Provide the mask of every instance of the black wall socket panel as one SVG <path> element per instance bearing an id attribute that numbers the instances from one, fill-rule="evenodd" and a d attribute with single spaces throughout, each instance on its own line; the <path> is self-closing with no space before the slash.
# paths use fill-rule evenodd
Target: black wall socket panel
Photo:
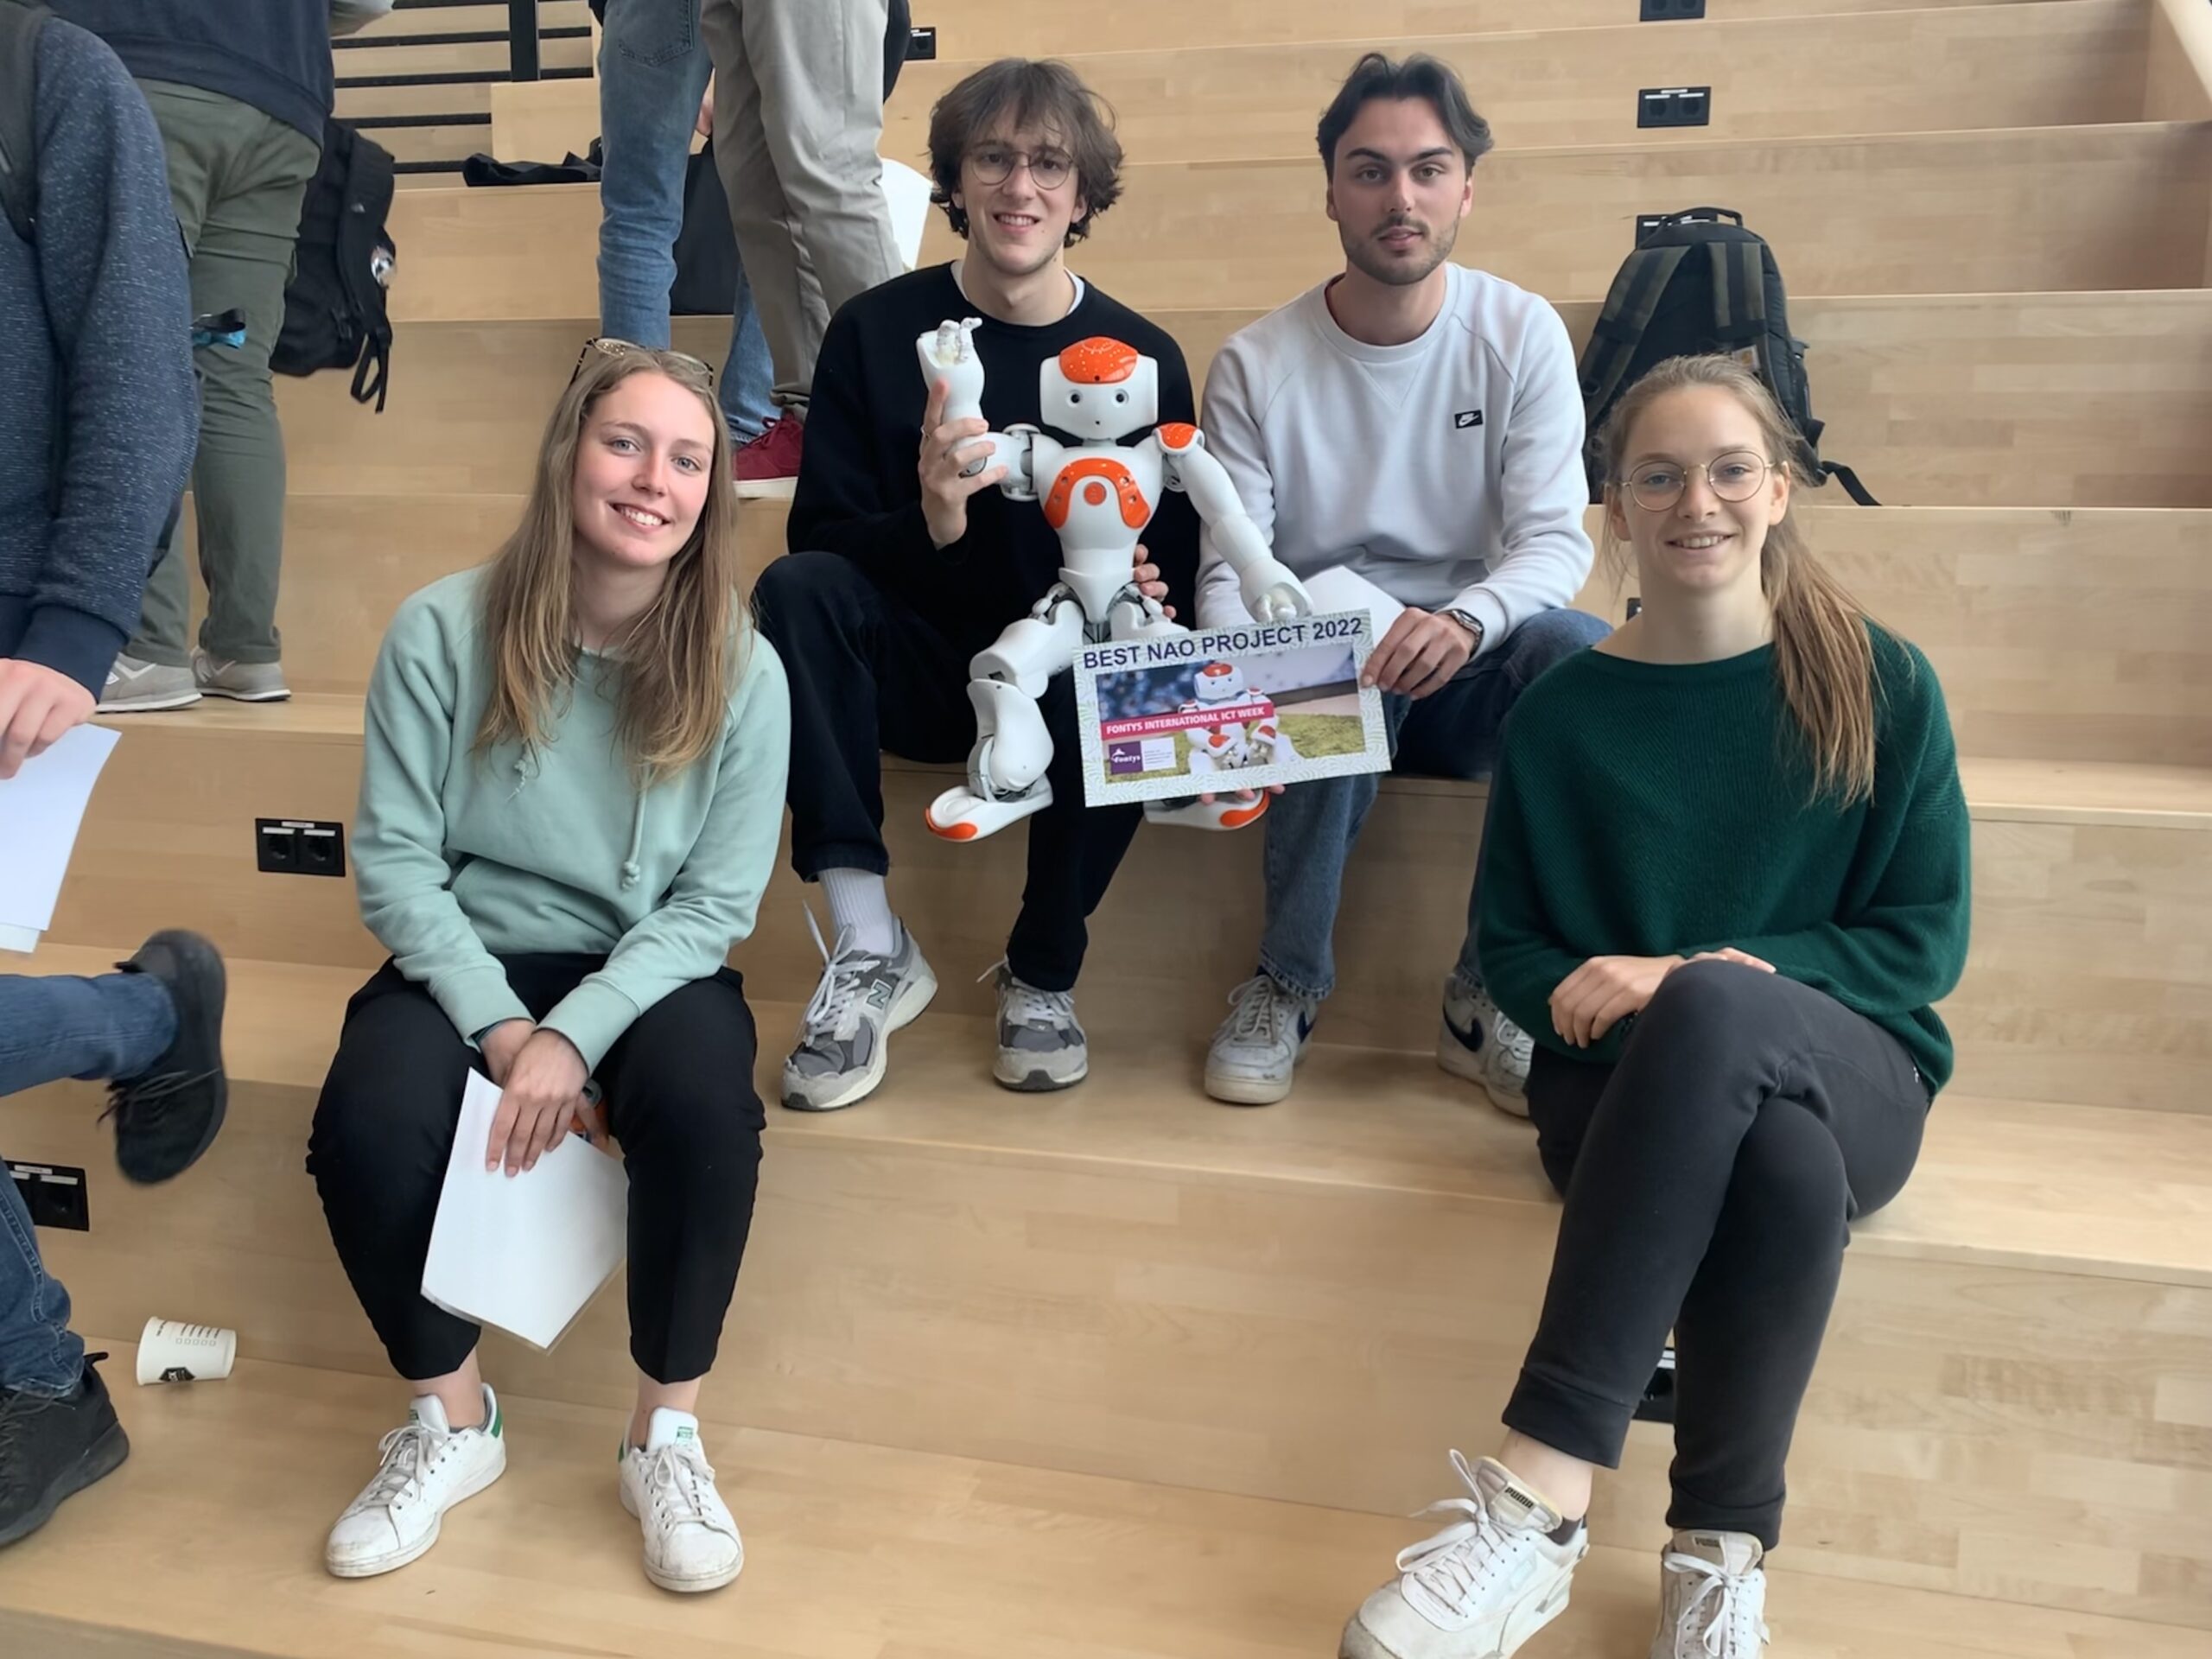
<path id="1" fill-rule="evenodd" d="M 255 826 L 257 868 L 261 872 L 343 877 L 346 873 L 343 824 L 335 822 L 265 818 L 256 818 Z"/>
<path id="2" fill-rule="evenodd" d="M 87 1172 L 81 1167 L 50 1165 L 23 1160 L 0 1160 L 23 1200 L 35 1225 L 54 1229 L 89 1231 Z"/>

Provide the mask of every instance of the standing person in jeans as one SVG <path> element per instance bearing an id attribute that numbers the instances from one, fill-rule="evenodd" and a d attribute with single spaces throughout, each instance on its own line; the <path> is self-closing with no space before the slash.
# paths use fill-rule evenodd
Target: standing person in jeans
<path id="1" fill-rule="evenodd" d="M 773 362 L 776 420 L 735 458 L 734 473 L 743 495 L 788 496 L 798 477 L 816 364 L 830 318 L 848 301 L 903 272 L 881 187 L 880 162 L 886 36 L 892 0 L 702 0 L 700 22 L 715 67 L 715 149 L 740 250 Z"/>
<path id="2" fill-rule="evenodd" d="M 276 618 L 283 535 L 286 461 L 268 361 L 280 329 L 304 192 L 316 168 L 333 95 L 331 0 L 239 0 L 217 6 L 197 0 L 50 0 L 57 12 L 105 38 L 137 80 L 164 139 L 170 195 L 188 253 L 194 316 L 238 310 L 247 325 L 241 346 L 214 346 L 196 354 L 201 408 L 200 446 L 191 480 L 208 609 L 195 644 L 188 640 L 189 577 L 173 537 L 147 587 L 140 625 L 111 672 L 99 706 L 107 714 L 173 709 L 196 702 L 203 694 L 254 702 L 287 698 Z M 357 27 L 369 15 L 357 5 L 339 15 L 340 23 Z"/>
<path id="3" fill-rule="evenodd" d="M 185 264 L 165 186 L 160 139 L 143 100 L 113 53 L 85 31 L 0 1 L 0 86 L 30 58 L 29 156 L 9 151 L 0 193 L 24 212 L 0 216 L 0 447 L 11 462 L 0 469 L 0 813 L 8 810 L 5 780 L 89 716 L 110 664 L 132 624 L 162 526 L 189 464 L 195 424 Z M 94 977 L 0 976 L 0 1097 L 66 1077 L 109 1080 L 118 1164 L 134 1181 L 166 1180 L 194 1161 L 221 1127 L 227 1090 L 219 1053 L 225 976 L 213 945 L 192 934 L 163 931 L 149 939 L 118 973 Z M 0 1176 L 0 1546 L 35 1531 L 65 1498 L 118 1466 L 129 1449 L 103 1382 L 69 1325 L 68 1294 L 43 1270 L 29 1212 L 14 1181 Z"/>
<path id="4" fill-rule="evenodd" d="M 1103 105 L 1065 64 L 1002 59 L 949 89 L 932 111 L 928 135 L 934 198 L 968 245 L 961 259 L 905 275 L 848 303 L 823 340 L 811 444 L 787 525 L 791 553 L 764 570 L 758 588 L 763 625 L 791 671 L 795 738 L 804 760 L 791 779 L 791 860 L 800 880 L 823 884 L 834 938 L 783 1077 L 783 1104 L 794 1109 L 835 1110 L 865 1098 L 886 1075 L 888 1034 L 918 1015 L 937 989 L 934 974 L 890 903 L 882 824 L 881 751 L 931 762 L 964 759 L 976 740 L 969 663 L 1058 581 L 1061 544 L 1037 504 L 1008 501 L 997 488 L 1004 467 L 966 472 L 987 450 L 975 438 L 1021 422 L 1042 425 L 1040 365 L 1080 341 L 1107 335 L 1157 359 L 1161 422 L 1190 422 L 1193 402 L 1187 367 L 1174 339 L 1068 270 L 1065 253 L 1119 197 L 1121 152 Z M 1104 895 L 1143 815 L 1138 806 L 1085 807 L 1071 677 L 1059 675 L 1039 701 L 1054 744 L 1052 803 L 1027 819 L 1027 887 L 997 974 L 997 1082 L 1019 1091 L 1066 1089 L 1087 1076 L 1088 1050 L 1072 996 L 1087 946 L 1086 920 Z M 947 422 L 945 385 L 923 379 L 914 343 L 947 319 L 980 317 L 972 344 L 986 371 L 981 418 Z M 1185 496 L 1169 494 L 1137 550 L 1135 578 L 1152 597 L 1186 599 L 1198 558 L 1198 517 Z"/>
<path id="5" fill-rule="evenodd" d="M 1478 779 L 1491 768 L 1502 721 L 1522 690 L 1548 666 L 1605 635 L 1602 620 L 1567 607 L 1590 572 L 1581 396 L 1567 330 L 1548 302 L 1492 275 L 1448 263 L 1491 134 L 1451 67 L 1422 54 L 1397 63 L 1372 53 L 1358 62 L 1319 124 L 1318 142 L 1346 262 L 1344 271 L 1230 338 L 1209 372 L 1203 421 L 1208 441 L 1277 556 L 1301 576 L 1345 565 L 1404 607 L 1376 643 L 1365 677 L 1382 689 L 1395 769 L 1429 776 Z M 1265 820 L 1265 921 L 1255 976 L 1237 986 L 1205 1062 L 1205 1088 L 1215 1098 L 1246 1105 L 1281 1101 L 1335 976 L 1332 940 L 1345 866 L 1379 787 L 1374 773 L 1300 783 L 1286 790 Z M 1529 1046 L 1487 996 L 1473 947 L 1480 879 L 1475 880 L 1459 962 L 1445 983 L 1438 1063 L 1481 1086 L 1500 1108 L 1517 1112 Z M 1235 571 L 1209 550 L 1200 575 L 1199 626 L 1230 626 L 1245 620 Z"/>
<path id="6" fill-rule="evenodd" d="M 1818 564 L 1790 517 L 1796 437 L 1757 375 L 1731 357 L 1667 361 L 1624 396 L 1606 430 L 1608 551 L 1631 549 L 1643 607 L 1618 634 L 1548 673 L 1516 708 L 1494 785 L 1480 941 L 1497 1002 L 1538 1043 L 1526 1090 L 1545 1172 L 1565 1198 L 1549 1287 L 1494 1459 L 1452 1460 L 1465 1485 L 1451 1529 L 1401 1554 L 1402 1573 L 1369 1597 L 1344 1632 L 1343 1659 L 1503 1659 L 1566 1607 L 1597 1467 L 1617 1468 L 1637 1402 L 1675 1332 L 1675 1452 L 1653 1659 L 1756 1659 L 1765 1644 L 1764 1557 L 1779 1541 L 1786 1456 L 1832 1306 L 1851 1224 L 1892 1199 L 1914 1167 L 1932 1097 L 1952 1073 L 1953 1046 L 1933 1007 L 1961 977 L 1969 927 L 1969 824 L 1941 687 L 1918 651 L 1873 623 Z"/>
<path id="7" fill-rule="evenodd" d="M 674 1592 L 711 1591 L 739 1576 L 743 1548 L 702 1445 L 696 1404 L 716 1349 L 749 1230 L 760 1153 L 753 1017 L 726 954 L 751 931 L 779 838 L 790 729 L 785 681 L 774 649 L 753 632 L 741 590 L 736 498 L 724 475 L 728 435 L 704 364 L 603 339 L 591 342 L 550 419 L 523 520 L 490 564 L 435 582 L 402 603 L 385 638 L 369 689 L 354 868 L 365 922 L 393 956 L 351 1001 L 315 1116 L 308 1159 L 341 1262 L 411 1400 L 406 1422 L 383 1438 L 378 1470 L 327 1535 L 325 1561 L 335 1576 L 371 1577 L 407 1565 L 435 1543 L 445 1511 L 497 1480 L 507 1460 L 501 1415 L 477 1360 L 478 1327 L 424 1299 L 422 1277 L 470 1070 L 482 1071 L 504 1091 L 483 1160 L 520 1179 L 573 1128 L 619 1139 L 631 1187 L 627 1280 L 637 1401 L 620 1446 L 617 1497 L 640 1524 L 647 1577 Z"/>

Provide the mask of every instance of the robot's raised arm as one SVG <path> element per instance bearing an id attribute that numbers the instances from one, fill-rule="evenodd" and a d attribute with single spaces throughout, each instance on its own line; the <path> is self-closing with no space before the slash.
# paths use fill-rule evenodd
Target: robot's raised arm
<path id="1" fill-rule="evenodd" d="M 981 402 L 985 382 L 984 370 L 972 338 L 982 320 L 971 317 L 959 321 L 946 319 L 937 329 L 917 337 L 917 354 L 926 385 L 933 387 L 939 379 L 947 383 L 948 397 L 943 417 L 946 422 L 982 418 Z M 1018 426 L 1005 433 L 987 433 L 973 442 L 988 446 L 990 451 L 963 470 L 971 476 L 995 464 L 1005 464 L 1008 474 L 999 487 L 1004 494 L 1017 499 L 1034 499 L 1031 453 L 1034 428 Z"/>
<path id="2" fill-rule="evenodd" d="M 1312 613 L 1312 602 L 1295 574 L 1274 557 L 1264 537 L 1247 513 L 1225 468 L 1204 448 L 1203 433 L 1188 423 L 1161 423 L 1153 437 L 1162 450 L 1165 480 L 1169 487 L 1185 492 L 1227 563 L 1238 575 L 1241 596 L 1249 613 L 1257 620 L 1269 621 Z"/>

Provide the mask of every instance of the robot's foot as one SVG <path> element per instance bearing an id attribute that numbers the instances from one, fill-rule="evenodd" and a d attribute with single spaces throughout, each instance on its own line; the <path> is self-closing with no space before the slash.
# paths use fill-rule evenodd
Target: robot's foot
<path id="1" fill-rule="evenodd" d="M 931 832 L 944 839 L 959 842 L 976 840 L 990 835 L 1041 810 L 1053 799 L 1049 784 L 1040 779 L 1026 795 L 997 801 L 977 796 L 963 785 L 942 792 L 925 810 L 925 823 Z"/>
<path id="2" fill-rule="evenodd" d="M 1148 801 L 1144 804 L 1147 822 L 1173 826 L 1211 830 L 1227 830 L 1243 828 L 1264 816 L 1272 798 L 1263 791 L 1250 800 L 1239 800 L 1233 793 L 1218 796 L 1209 804 L 1192 798 L 1173 800 Z"/>

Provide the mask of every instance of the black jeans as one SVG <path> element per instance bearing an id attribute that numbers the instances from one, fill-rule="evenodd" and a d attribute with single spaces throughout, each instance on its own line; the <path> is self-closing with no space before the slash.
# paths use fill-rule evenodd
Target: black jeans
<path id="1" fill-rule="evenodd" d="M 925 763 L 963 760 L 976 741 L 975 713 L 967 694 L 970 660 L 996 633 L 991 629 L 973 643 L 957 642 L 841 555 L 804 551 L 772 561 L 755 587 L 762 632 L 778 649 L 790 683 L 792 755 L 789 787 L 793 870 L 805 881 L 832 868 L 887 873 L 890 861 L 882 838 L 881 750 Z M 1071 677 L 1055 676 L 1039 703 L 1055 747 L 1048 772 L 1053 802 L 1027 819 L 1027 874 L 1021 910 L 1008 939 L 1008 966 L 1024 982 L 1050 992 L 1072 989 L 1087 946 L 1086 921 L 1103 898 L 1142 818 L 1140 806 L 1085 809 Z"/>
<path id="2" fill-rule="evenodd" d="M 1674 970 L 1636 1021 L 1617 1066 L 1589 1066 L 1538 1046 L 1526 1090 L 1545 1172 L 1567 1200 L 1541 1319 L 1504 1418 L 1508 1427 L 1590 1463 L 1617 1468 L 1631 1417 L 1673 1328 L 1676 1342 L 1675 1443 L 1669 1526 L 1750 1532 L 1770 1548 L 1778 1541 L 1786 1457 L 1834 1300 L 1851 1220 L 1877 1210 L 1901 1191 L 1918 1154 L 1930 1098 L 1905 1050 L 1883 1030 L 1823 994 L 1774 974 L 1726 963 L 1699 963 Z"/>
<path id="3" fill-rule="evenodd" d="M 632 1359 L 658 1382 L 688 1382 L 710 1370 L 749 1231 L 760 1164 L 763 1107 L 752 1085 L 756 1035 L 739 974 L 726 969 L 675 991 L 643 1014 L 607 1054 L 595 1073 L 631 1183 L 627 1273 Z M 308 1158 L 341 1262 L 397 1372 L 409 1381 L 440 1376 L 456 1370 L 477 1344 L 479 1327 L 426 1301 L 419 1288 L 469 1068 L 479 1058 L 429 994 L 388 962 L 349 1002 L 338 1048 L 315 1112 Z M 510 986 L 537 1019 L 606 959 L 582 954 L 501 957 Z"/>

